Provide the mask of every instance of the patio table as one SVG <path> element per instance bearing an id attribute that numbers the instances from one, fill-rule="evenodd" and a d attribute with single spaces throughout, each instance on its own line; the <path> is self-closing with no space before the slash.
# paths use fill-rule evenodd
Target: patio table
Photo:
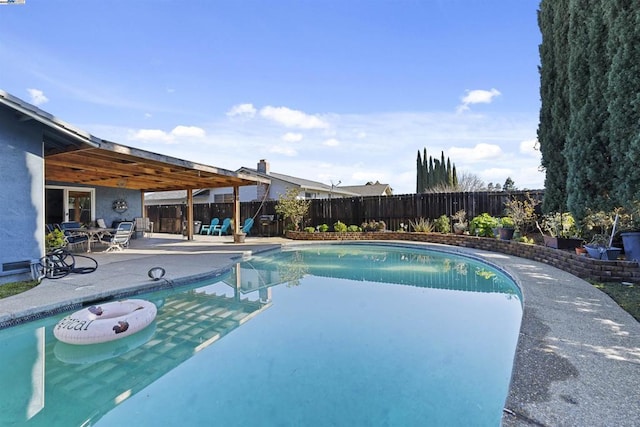
<path id="1" fill-rule="evenodd" d="M 114 228 L 104 228 L 92 227 L 90 228 L 68 228 L 65 230 L 74 233 L 84 234 L 88 237 L 87 244 L 87 253 L 91 253 L 91 241 L 99 242 L 104 235 L 110 235 L 117 230 Z"/>

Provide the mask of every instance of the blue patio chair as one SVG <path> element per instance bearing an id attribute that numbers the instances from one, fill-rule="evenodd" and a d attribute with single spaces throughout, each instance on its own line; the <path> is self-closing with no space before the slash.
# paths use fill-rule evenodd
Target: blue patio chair
<path id="1" fill-rule="evenodd" d="M 214 226 L 212 232 L 209 234 L 212 234 L 217 233 L 220 237 L 223 233 L 227 234 L 229 230 L 231 223 L 231 218 L 225 218 L 222 223 L 223 224 Z"/>
<path id="2" fill-rule="evenodd" d="M 74 250 L 78 246 L 84 246 L 88 242 L 89 237 L 84 233 L 77 231 L 83 227 L 79 222 L 75 221 L 68 221 L 60 224 L 60 228 L 64 235 L 70 249 Z"/>
<path id="3" fill-rule="evenodd" d="M 248 235 L 254 223 L 254 219 L 252 218 L 246 218 L 244 224 L 241 229 L 241 232 L 246 234 Z"/>
<path id="4" fill-rule="evenodd" d="M 219 224 L 219 218 L 212 218 L 211 223 L 208 225 L 202 225 L 200 230 L 200 234 L 203 235 L 208 234 L 212 234 L 213 228 L 217 225 Z"/>

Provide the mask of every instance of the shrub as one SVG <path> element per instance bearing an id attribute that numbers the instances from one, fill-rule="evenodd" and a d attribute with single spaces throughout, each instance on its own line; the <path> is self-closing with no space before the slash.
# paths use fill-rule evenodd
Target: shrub
<path id="1" fill-rule="evenodd" d="M 504 228 L 513 228 L 515 227 L 515 223 L 513 219 L 507 216 L 506 217 L 502 217 L 500 220 L 500 226 Z"/>
<path id="2" fill-rule="evenodd" d="M 326 224 L 322 224 L 318 226 L 318 230 L 321 232 L 327 232 L 329 230 L 329 226 Z"/>
<path id="3" fill-rule="evenodd" d="M 554 212 L 543 216 L 542 223 L 542 228 L 552 237 L 559 237 L 566 238 L 575 237 L 577 234 L 576 224 L 573 216 L 567 212 Z M 593 222 L 589 223 L 589 219 L 584 219 L 588 229 L 590 229 L 589 225 L 597 223 L 602 219 L 604 219 L 604 223 L 608 223 L 609 216 L 602 212 L 591 214 L 586 218 L 591 218 Z M 612 225 L 613 221 L 610 222 Z"/>
<path id="4" fill-rule="evenodd" d="M 337 232 L 342 233 L 347 231 L 347 227 L 346 224 L 342 223 L 341 221 L 337 221 L 334 225 L 334 231 Z"/>
<path id="5" fill-rule="evenodd" d="M 47 234 L 45 240 L 45 244 L 47 252 L 51 251 L 51 250 L 65 246 L 66 240 L 64 234 L 61 230 L 57 229 Z"/>
<path id="6" fill-rule="evenodd" d="M 313 233 L 315 232 L 315 228 L 313 227 L 305 227 L 304 230 L 306 232 Z"/>
<path id="7" fill-rule="evenodd" d="M 449 217 L 446 215 L 441 215 L 440 217 L 435 220 L 433 224 L 436 231 L 442 233 L 450 233 L 451 231 L 451 223 Z"/>
<path id="8" fill-rule="evenodd" d="M 470 226 L 471 234 L 482 237 L 495 237 L 494 229 L 498 227 L 499 223 L 498 219 L 492 216 L 487 213 L 483 213 L 475 217 L 471 221 Z"/>
<path id="9" fill-rule="evenodd" d="M 466 211 L 463 209 L 456 212 L 451 216 L 455 223 L 466 223 Z"/>
<path id="10" fill-rule="evenodd" d="M 410 225 L 416 233 L 417 232 L 432 232 L 434 227 L 432 221 L 431 223 L 430 219 L 418 218 L 415 222 L 410 220 Z"/>
<path id="11" fill-rule="evenodd" d="M 377 221 L 373 220 L 368 222 L 363 222 L 361 226 L 363 231 L 384 231 L 386 228 L 386 223 L 383 221 Z"/>
<path id="12" fill-rule="evenodd" d="M 350 232 L 360 232 L 362 231 L 361 227 L 360 227 L 356 225 L 350 225 L 347 227 L 347 231 Z"/>
<path id="13" fill-rule="evenodd" d="M 530 193 L 526 193 L 526 200 L 519 200 L 513 196 L 509 201 L 505 202 L 505 212 L 514 222 L 514 228 L 522 233 L 524 233 L 534 228 L 537 215 L 535 211 L 536 207 L 540 202 L 531 197 Z"/>
<path id="14" fill-rule="evenodd" d="M 522 243 L 530 244 L 534 244 L 535 243 L 534 239 L 523 235 L 515 240 Z"/>

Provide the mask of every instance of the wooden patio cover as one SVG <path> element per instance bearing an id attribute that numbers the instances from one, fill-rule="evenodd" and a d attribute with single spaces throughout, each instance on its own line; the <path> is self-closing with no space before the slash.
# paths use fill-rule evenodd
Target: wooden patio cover
<path id="1" fill-rule="evenodd" d="M 47 143 L 45 151 L 45 176 L 47 181 L 57 181 L 96 186 L 136 189 L 146 192 L 225 187 L 236 187 L 256 184 L 265 180 L 223 169 L 174 158 L 105 141 L 100 141 L 98 146 L 87 146 L 61 150 Z"/>

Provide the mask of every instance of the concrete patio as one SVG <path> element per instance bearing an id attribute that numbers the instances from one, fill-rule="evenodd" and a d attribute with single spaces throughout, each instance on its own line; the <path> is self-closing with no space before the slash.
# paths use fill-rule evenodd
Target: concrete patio
<path id="1" fill-rule="evenodd" d="M 502 254 L 449 246 L 450 251 L 483 259 L 498 266 L 513 276 L 522 290 L 524 298 L 524 312 L 509 394 L 505 407 L 503 426 L 640 426 L 640 324 L 607 296 L 586 282 L 558 269 L 537 262 Z M 45 279 L 39 286 L 25 293 L 0 300 L 0 326 L 7 327 L 18 322 L 37 318 L 86 303 L 115 296 L 121 297 L 161 286 L 176 286 L 221 275 L 243 256 L 292 244 L 306 244 L 278 238 L 248 237 L 244 244 L 234 244 L 231 237 L 197 236 L 191 242 L 178 235 L 155 234 L 150 238 L 135 238 L 127 250 L 113 253 L 97 252 L 87 254 L 98 261 L 100 267 L 91 274 L 73 274 L 58 280 Z M 158 266 L 164 268 L 167 273 L 162 281 L 153 281 L 148 276 L 149 269 Z M 443 249 L 443 245 L 397 242 L 403 244 Z"/>

